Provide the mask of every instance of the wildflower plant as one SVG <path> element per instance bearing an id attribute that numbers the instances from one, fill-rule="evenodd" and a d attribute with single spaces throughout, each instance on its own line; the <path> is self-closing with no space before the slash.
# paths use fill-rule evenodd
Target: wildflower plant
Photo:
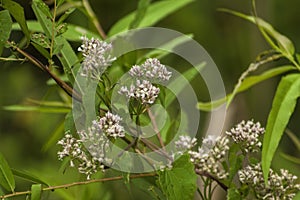
<path id="1" fill-rule="evenodd" d="M 160 39 L 164 38 L 165 29 L 133 29 L 152 25 L 171 12 L 191 2 L 190 0 L 152 2 L 147 0 L 141 0 L 137 11 L 129 16 L 136 16 L 128 25 L 126 17 L 111 28 L 110 33 L 105 33 L 87 0 L 77 1 L 54 0 L 50 7 L 41 0 L 32 0 L 32 9 L 36 17 L 34 22 L 25 20 L 24 10 L 16 1 L 2 0 L 0 5 L 3 9 L 0 13 L 0 55 L 4 48 L 9 48 L 13 54 L 2 60 L 27 61 L 40 68 L 52 79 L 46 83 L 55 85 L 62 102 L 32 100 L 31 101 L 53 112 L 67 113 L 63 124 L 51 137 L 45 146 L 58 149 L 56 157 L 61 163 L 61 168 L 52 180 L 45 181 L 40 177 L 24 172 L 11 169 L 4 158 L 0 153 L 0 200 L 23 195 L 34 200 L 47 199 L 46 191 L 60 190 L 62 193 L 55 193 L 53 198 L 99 199 L 103 197 L 113 198 L 112 188 L 98 187 L 97 189 L 90 187 L 91 183 L 121 180 L 130 188 L 135 179 L 141 179 L 142 190 L 156 199 L 214 199 L 217 186 L 225 191 L 227 200 L 240 199 L 293 199 L 300 190 L 298 177 L 286 169 L 271 169 L 271 161 L 281 137 L 295 106 L 296 100 L 300 95 L 299 91 L 300 79 L 298 73 L 289 74 L 282 79 L 275 96 L 273 106 L 265 129 L 260 123 L 253 120 L 242 121 L 229 130 L 215 133 L 209 131 L 202 136 L 199 129 L 200 113 L 196 106 L 203 111 L 207 111 L 226 102 L 228 106 L 234 97 L 238 93 L 265 79 L 300 68 L 295 49 L 290 40 L 273 29 L 271 25 L 256 16 L 249 16 L 229 10 L 222 10 L 256 23 L 273 50 L 266 52 L 254 62 L 240 78 L 232 93 L 221 99 L 208 103 L 198 102 L 198 98 L 190 84 L 199 72 L 208 83 L 208 89 L 214 101 L 215 90 L 225 91 L 224 84 L 218 85 L 218 77 L 204 77 L 214 70 L 214 66 L 206 52 L 195 52 L 200 49 L 190 37 L 173 32 L 174 38 L 168 36 L 166 41 Z M 64 22 L 74 10 L 82 11 L 91 22 L 98 33 Z M 173 52 L 196 66 L 182 73 L 177 72 L 174 66 L 168 66 L 164 57 Z M 285 58 L 291 66 L 268 71 L 258 76 L 248 77 L 249 73 L 255 71 L 258 67 L 279 58 Z M 16 192 L 15 175 L 30 181 L 30 190 L 23 192 Z M 17 42 L 11 40 L 10 35 L 13 27 L 22 30 L 25 39 Z M 73 194 L 65 188 L 79 186 L 83 188 L 80 192 Z M 224 121 L 212 121 L 211 127 L 222 128 Z M 26 48 L 30 45 L 40 56 L 31 55 Z M 148 7 L 160 14 L 154 16 L 144 11 Z M 156 41 L 153 51 L 149 43 Z M 72 179 L 63 179 L 71 172 Z M 136 58 L 129 57 L 131 52 L 136 53 Z M 256 15 L 255 2 L 252 1 L 253 10 Z M 75 9 L 65 10 L 75 5 Z M 139 50 L 147 49 L 147 54 Z M 12 16 L 16 22 L 13 26 Z M 77 173 L 81 174 L 77 180 Z"/>

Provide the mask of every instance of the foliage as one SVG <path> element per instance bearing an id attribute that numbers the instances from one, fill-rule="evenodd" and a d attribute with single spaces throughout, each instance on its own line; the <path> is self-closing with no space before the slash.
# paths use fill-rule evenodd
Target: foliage
<path id="1" fill-rule="evenodd" d="M 287 128 L 299 97 L 300 78 L 299 73 L 300 67 L 299 56 L 294 45 L 290 39 L 276 30 L 267 22 L 257 16 L 254 0 L 252 2 L 253 16 L 226 9 L 219 9 L 255 24 L 271 49 L 262 52 L 240 77 L 232 92 L 226 96 L 211 102 L 198 102 L 197 106 L 199 110 L 208 112 L 226 103 L 228 108 L 238 94 L 248 90 L 256 84 L 277 76 L 281 79 L 276 91 L 265 129 L 252 120 L 242 122 L 220 136 L 207 135 L 202 141 L 200 146 L 196 147 L 197 140 L 194 135 L 190 136 L 189 126 L 194 119 L 179 109 L 181 102 L 176 98 L 187 90 L 190 83 L 197 78 L 198 72 L 206 69 L 208 63 L 204 61 L 178 75 L 176 71 L 165 65 L 159 60 L 170 55 L 169 49 L 179 49 L 191 41 L 192 35 L 181 36 L 162 44 L 156 49 L 127 52 L 135 45 L 130 45 L 130 36 L 136 34 L 133 29 L 141 30 L 154 25 L 167 16 L 193 2 L 189 0 L 160 1 L 140 0 L 135 11 L 120 19 L 105 33 L 88 0 L 54 0 L 51 7 L 41 0 L 33 0 L 31 7 L 37 20 L 26 20 L 23 6 L 12 0 L 2 0 L 0 15 L 0 51 L 1 61 L 23 61 L 31 63 L 49 75 L 50 79 L 47 83 L 51 87 L 55 85 L 59 100 L 28 100 L 29 104 L 3 106 L 5 110 L 21 112 L 28 111 L 65 114 L 65 118 L 44 143 L 43 151 L 53 149 L 56 142 L 60 147 L 57 158 L 62 161 L 61 169 L 54 181 L 41 174 L 15 169 L 9 166 L 4 156 L 0 153 L 0 199 L 6 199 L 17 196 L 25 195 L 33 200 L 45 199 L 47 191 L 59 190 L 56 195 L 63 199 L 74 199 L 73 194 L 64 188 L 88 185 L 79 199 L 95 199 L 93 183 L 105 182 L 103 188 L 111 181 L 122 180 L 129 191 L 135 179 L 141 179 L 148 188 L 143 188 L 147 194 L 157 199 L 192 199 L 197 196 L 203 199 L 212 199 L 216 188 L 220 186 L 226 193 L 227 199 L 244 199 L 248 198 L 269 199 L 280 197 L 288 199 L 292 199 L 300 189 L 296 176 L 283 169 L 277 172 L 271 168 L 272 161 L 284 133 L 288 135 L 299 150 L 299 139 Z M 67 18 L 77 10 L 87 17 L 93 26 L 90 30 L 79 25 L 68 23 Z M 83 176 L 70 183 L 62 183 L 59 175 L 73 167 Z M 17 177 L 21 178 L 31 186 L 30 190 L 23 192 L 15 192 Z M 259 74 L 249 75 L 268 63 L 280 60 L 278 66 L 265 70 L 261 70 Z M 13 31 L 22 31 L 23 39 L 14 42 L 11 36 Z M 283 153 L 284 158 L 298 164 L 300 159 Z M 38 55 L 28 53 L 27 47 L 34 48 Z M 103 199 L 112 197 L 102 189 Z M 125 38 L 119 47 L 116 42 L 121 37 Z M 78 48 L 78 41 L 83 43 Z"/>

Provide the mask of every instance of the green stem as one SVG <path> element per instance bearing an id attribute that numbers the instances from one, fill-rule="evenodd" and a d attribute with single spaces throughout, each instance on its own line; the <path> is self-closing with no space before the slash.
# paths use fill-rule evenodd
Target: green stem
<path id="1" fill-rule="evenodd" d="M 56 12 L 57 8 L 56 7 L 56 0 L 54 0 L 53 16 L 52 19 L 52 30 L 51 37 L 50 52 L 50 60 L 49 64 L 51 68 L 52 62 L 53 52 L 55 37 L 55 26 Z"/>

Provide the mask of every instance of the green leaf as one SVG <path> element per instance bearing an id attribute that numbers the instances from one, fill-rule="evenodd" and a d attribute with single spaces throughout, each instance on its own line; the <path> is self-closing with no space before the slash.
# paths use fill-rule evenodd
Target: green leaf
<path id="1" fill-rule="evenodd" d="M 130 23 L 129 29 L 133 29 L 138 27 L 138 26 L 141 22 L 145 16 L 147 9 L 149 6 L 151 2 L 151 0 L 140 0 L 138 4 L 138 8 L 136 12 L 134 20 Z"/>
<path id="2" fill-rule="evenodd" d="M 0 25 L 1 23 L 0 30 L 0 56 L 2 55 L 3 49 L 10 36 L 11 31 L 12 27 L 12 20 L 8 11 L 6 10 L 2 10 L 4 11 L 0 11 Z"/>
<path id="3" fill-rule="evenodd" d="M 44 145 L 43 144 L 42 151 L 46 152 L 44 151 L 47 151 L 52 145 L 53 147 L 62 136 L 64 131 L 64 122 L 63 122 L 53 131 L 54 132 L 50 134 L 50 137 Z"/>
<path id="4" fill-rule="evenodd" d="M 262 152 L 262 167 L 265 181 L 267 181 L 272 159 L 280 141 L 282 135 L 284 131 L 295 108 L 297 99 L 300 95 L 300 74 L 292 74 L 286 76 L 282 78 L 277 89 L 275 96 L 273 100 L 272 108 L 269 114 L 266 128 L 266 132 L 264 136 Z"/>
<path id="5" fill-rule="evenodd" d="M 190 159 L 188 155 L 183 155 L 177 160 L 173 163 L 173 165 L 172 169 L 166 169 L 163 171 L 158 173 L 159 176 L 157 182 L 167 199 L 174 200 L 188 200 L 193 199 L 197 186 L 196 182 L 197 180 L 197 176 L 194 171 L 194 165 L 191 163 L 189 159 Z"/>
<path id="6" fill-rule="evenodd" d="M 35 184 L 31 186 L 31 200 L 40 200 L 41 198 L 42 188 L 41 184 Z"/>
<path id="7" fill-rule="evenodd" d="M 297 136 L 297 135 L 293 133 L 293 132 L 288 129 L 285 130 L 285 131 L 289 138 L 292 140 L 298 151 L 300 151 L 300 140 Z"/>
<path id="8" fill-rule="evenodd" d="M 7 9 L 20 26 L 25 36 L 27 41 L 27 45 L 29 45 L 30 39 L 30 33 L 27 26 L 25 16 L 23 7 L 16 2 L 11 0 L 1 0 L 1 1 L 3 8 Z"/>
<path id="9" fill-rule="evenodd" d="M 200 70 L 201 70 L 206 66 L 206 62 L 203 62 L 198 65 L 191 68 L 183 73 L 183 75 L 187 80 L 187 81 L 181 78 L 183 77 L 180 76 L 171 82 L 170 83 L 168 87 L 176 89 L 177 90 L 173 91 L 175 94 L 179 94 L 182 90 L 184 90 L 186 86 L 189 82 L 186 82 L 192 80 L 196 77 Z M 166 94 L 165 103 L 166 107 L 167 107 L 176 99 L 176 95 L 175 95 L 172 93 L 168 93 Z"/>
<path id="10" fill-rule="evenodd" d="M 136 28 L 138 28 L 150 26 L 154 25 L 156 23 L 173 12 L 192 2 L 194 0 L 170 0 L 168 1 L 161 1 L 151 4 L 147 10 L 145 15 Z M 110 30 L 108 34 L 110 36 L 114 35 L 121 32 L 128 30 L 132 21 L 133 21 L 136 15 L 137 11 L 135 11 L 126 16 L 117 22 Z"/>
<path id="11" fill-rule="evenodd" d="M 229 188 L 227 194 L 227 200 L 243 200 L 242 196 L 241 195 L 237 189 L 235 188 Z"/>
<path id="12" fill-rule="evenodd" d="M 228 157 L 229 165 L 229 175 L 228 180 L 229 184 L 231 184 L 233 183 L 232 179 L 233 180 L 239 169 L 240 170 L 242 168 L 244 156 L 240 154 L 239 156 L 240 147 L 239 145 L 234 143 L 230 148 L 229 151 L 229 159 Z"/>
<path id="13" fill-rule="evenodd" d="M 72 85 L 74 84 L 75 78 L 77 73 L 80 68 L 80 64 L 78 59 L 72 48 L 68 42 L 62 35 L 55 37 L 55 49 L 58 57 L 60 61 L 63 66 L 64 71 L 68 77 L 68 78 Z M 52 34 L 52 21 L 45 14 L 45 13 L 40 10 L 41 4 L 45 3 L 40 0 L 33 0 L 32 8 L 38 20 L 41 25 L 44 32 L 48 37 L 49 38 L 51 38 Z"/>
<path id="14" fill-rule="evenodd" d="M 68 24 L 66 32 L 65 31 L 62 35 L 65 39 L 70 41 L 81 42 L 81 36 L 85 36 L 89 38 L 93 38 L 92 37 L 96 38 L 100 38 L 101 37 L 97 34 L 88 30 L 83 27 L 76 25 L 72 24 Z M 30 31 L 35 32 L 44 32 L 43 29 L 39 23 L 40 22 L 34 21 L 32 21 L 28 20 L 27 23 Z M 14 23 L 12 27 L 13 30 L 21 30 L 19 25 L 16 23 Z"/>
<path id="15" fill-rule="evenodd" d="M 44 48 L 48 48 L 49 49 L 51 45 L 50 44 L 50 40 L 42 33 L 34 33 L 36 34 L 32 34 L 31 39 L 31 41 L 39 45 Z"/>
<path id="16" fill-rule="evenodd" d="M 51 57 L 49 52 L 43 47 L 38 44 L 34 43 L 31 43 L 38 52 L 42 54 L 40 55 L 43 55 L 45 58 L 50 59 Z M 55 85 L 58 84 L 52 79 L 50 79 L 54 81 Z"/>
<path id="17" fill-rule="evenodd" d="M 261 82 L 276 76 L 287 72 L 296 69 L 294 66 L 290 66 L 288 65 L 286 66 L 276 67 L 276 68 L 268 70 L 263 73 L 259 75 L 255 75 L 251 76 L 245 78 L 242 83 L 238 89 L 236 94 L 244 91 Z M 225 103 L 226 101 L 232 94 L 228 94 L 227 97 L 211 102 L 199 102 L 198 105 L 197 105 L 200 110 L 205 111 L 209 111 Z"/>
<path id="18" fill-rule="evenodd" d="M 272 47 L 275 47 L 275 50 L 279 50 L 286 55 L 293 56 L 294 52 L 295 54 L 295 49 L 293 43 L 285 36 L 276 31 L 270 24 L 260 18 L 243 14 L 243 13 L 238 12 L 227 9 L 220 9 L 220 11 L 226 12 L 242 18 L 247 20 L 255 24 L 257 24 L 261 31 L 262 31 L 263 35 Z M 269 37 L 270 35 L 274 41 L 275 40 L 278 46 L 277 47 Z"/>
<path id="19" fill-rule="evenodd" d="M 12 171 L 11 170 L 6 160 L 2 154 L 0 152 L 0 186 L 1 186 L 5 189 L 9 191 L 14 192 L 15 186 L 15 182 Z"/>
<path id="20" fill-rule="evenodd" d="M 18 111 L 16 112 L 25 111 L 39 112 L 52 113 L 68 113 L 70 110 L 70 108 L 59 107 L 41 106 L 36 106 L 18 105 L 10 105 L 12 106 L 8 106 L 2 107 L 6 110 L 11 111 Z"/>
<path id="21" fill-rule="evenodd" d="M 285 159 L 294 163 L 300 165 L 300 158 L 295 157 L 284 153 L 279 154 Z"/>
<path id="22" fill-rule="evenodd" d="M 52 16 L 50 12 L 49 8 L 45 3 L 40 0 L 33 0 L 32 3 L 32 8 L 41 26 L 43 31 L 46 35 L 48 38 L 52 38 L 52 22 L 51 20 Z"/>
<path id="23" fill-rule="evenodd" d="M 57 24 L 61 24 L 62 23 L 68 18 L 70 14 L 74 12 L 76 9 L 77 8 L 69 8 L 59 19 L 57 23 Z"/>
<path id="24" fill-rule="evenodd" d="M 27 181 L 29 181 L 33 183 L 37 183 L 42 184 L 49 186 L 49 184 L 44 181 L 37 176 L 33 174 L 30 172 L 23 170 L 12 169 L 12 173 L 16 176 L 21 178 Z"/>

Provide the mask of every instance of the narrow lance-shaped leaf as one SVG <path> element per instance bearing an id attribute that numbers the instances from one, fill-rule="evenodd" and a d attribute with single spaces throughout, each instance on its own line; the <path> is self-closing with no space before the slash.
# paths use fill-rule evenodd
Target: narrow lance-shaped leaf
<path id="1" fill-rule="evenodd" d="M 14 192 L 15 186 L 15 182 L 13 174 L 6 160 L 2 154 L 0 152 L 0 185 L 5 189 L 9 191 L 10 191 Z"/>
<path id="2" fill-rule="evenodd" d="M 22 6 L 16 2 L 11 0 L 3 0 L 1 1 L 3 8 L 7 9 L 16 21 L 17 21 L 21 28 L 25 36 L 27 41 L 27 45 L 29 45 L 30 39 L 30 33 L 27 26 L 25 17 L 24 10 Z M 2 23 L 1 24 L 2 26 Z"/>
<path id="3" fill-rule="evenodd" d="M 139 28 L 153 25 L 163 18 L 167 16 L 173 12 L 192 2 L 194 0 L 173 0 L 169 1 L 161 1 L 154 3 L 153 4 L 149 6 L 144 17 L 136 28 Z M 118 33 L 125 31 L 130 27 L 130 23 L 134 20 L 134 18 L 136 15 L 136 11 L 135 11 L 126 16 L 117 22 L 110 30 L 108 35 L 111 36 Z"/>
<path id="4" fill-rule="evenodd" d="M 49 186 L 49 184 L 47 183 L 38 176 L 33 174 L 33 173 L 28 171 L 22 170 L 12 169 L 12 173 L 16 176 L 30 182 L 35 183 L 43 184 Z"/>
<path id="5" fill-rule="evenodd" d="M 277 148 L 285 129 L 294 110 L 296 105 L 296 101 L 300 94 L 300 74 L 292 74 L 282 78 L 277 89 L 275 96 L 273 101 L 272 108 L 269 114 L 266 128 L 266 132 L 264 136 L 262 152 L 262 167 L 265 180 L 267 182 L 269 171 L 274 154 Z"/>
<path id="6" fill-rule="evenodd" d="M 291 66 L 287 65 L 289 66 L 283 66 L 268 70 L 259 75 L 255 75 L 251 76 L 245 78 L 240 86 L 237 91 L 237 93 L 243 92 L 244 91 L 261 82 L 276 76 L 287 72 L 296 69 L 295 67 Z M 212 102 L 199 102 L 198 105 L 197 105 L 200 110 L 205 111 L 209 111 L 219 106 L 224 104 L 226 101 L 232 94 L 228 94 L 226 97 Z"/>
<path id="7" fill-rule="evenodd" d="M 132 29 L 138 27 L 138 26 L 145 16 L 147 9 L 148 8 L 151 1 L 152 0 L 140 0 L 138 4 L 138 8 L 136 12 L 135 18 L 134 19 L 130 24 L 130 29 Z"/>
<path id="8" fill-rule="evenodd" d="M 9 38 L 11 31 L 12 25 L 12 21 L 9 12 L 6 10 L 2 10 L 4 11 L 0 11 L 0 57 L 2 54 L 4 46 Z"/>
<path id="9" fill-rule="evenodd" d="M 227 9 L 220 9 L 220 11 L 226 12 L 242 18 L 247 20 L 253 23 L 258 25 L 262 32 L 265 38 L 269 43 L 271 46 L 280 49 L 283 53 L 291 56 L 295 53 L 295 49 L 293 43 L 285 36 L 276 31 L 270 24 L 260 18 L 243 14 L 243 13 L 238 12 Z M 269 36 L 271 36 L 276 42 L 278 46 L 275 45 Z"/>

